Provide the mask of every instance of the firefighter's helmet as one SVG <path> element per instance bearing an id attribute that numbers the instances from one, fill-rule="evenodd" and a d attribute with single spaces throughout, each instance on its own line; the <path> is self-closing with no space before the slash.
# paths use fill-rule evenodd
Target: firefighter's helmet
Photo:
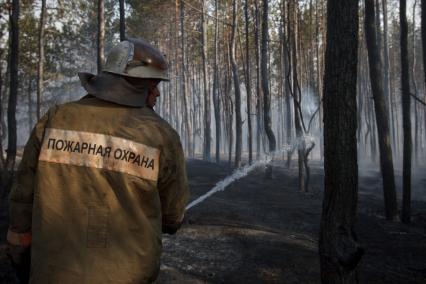
<path id="1" fill-rule="evenodd" d="M 102 71 L 125 76 L 137 78 L 158 79 L 167 81 L 169 80 L 167 72 L 168 65 L 166 60 L 162 53 L 157 49 L 144 40 L 132 38 L 129 38 L 121 42 L 111 49 L 107 57 L 106 63 Z"/>

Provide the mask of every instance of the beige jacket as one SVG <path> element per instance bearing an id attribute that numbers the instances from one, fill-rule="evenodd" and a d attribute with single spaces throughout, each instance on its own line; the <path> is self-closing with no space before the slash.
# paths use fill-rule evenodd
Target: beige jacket
<path id="1" fill-rule="evenodd" d="M 185 207 L 189 196 L 184 157 L 178 134 L 150 108 L 129 108 L 90 97 L 77 101 L 52 108 L 37 124 L 25 148 L 17 179 L 10 196 L 10 225 L 8 239 L 12 244 L 31 245 L 31 283 L 149 283 L 157 277 L 160 265 L 162 225 L 176 226 L 182 221 Z"/>

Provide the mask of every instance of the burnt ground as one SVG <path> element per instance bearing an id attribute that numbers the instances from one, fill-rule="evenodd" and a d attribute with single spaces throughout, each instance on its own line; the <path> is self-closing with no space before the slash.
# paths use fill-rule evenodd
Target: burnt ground
<path id="1" fill-rule="evenodd" d="M 187 212 L 186 223 L 176 235 L 163 237 L 164 249 L 159 283 L 320 283 L 320 277 L 318 249 L 318 238 L 322 204 L 323 172 L 321 163 L 313 161 L 311 165 L 311 188 L 309 193 L 297 192 L 297 171 L 295 162 L 291 169 L 287 169 L 282 162 L 275 165 L 273 180 L 264 179 L 263 169 L 259 168 L 247 176 L 231 184 L 225 191 L 217 193 Z M 380 172 L 377 167 L 360 165 L 360 173 L 358 215 L 356 230 L 359 241 L 366 252 L 359 265 L 359 275 L 360 283 L 426 283 L 426 200 L 412 202 L 412 222 L 411 226 L 385 221 L 384 214 Z M 189 177 L 192 199 L 201 195 L 214 186 L 217 181 L 231 173 L 231 169 L 224 164 L 218 165 L 201 161 L 193 160 L 188 163 Z M 413 199 L 422 194 L 426 197 L 426 176 L 413 178 Z M 397 172 L 397 185 L 401 184 L 400 173 Z M 424 168 L 416 172 L 426 172 Z"/>
<path id="2" fill-rule="evenodd" d="M 163 258 L 158 283 L 319 283 L 318 233 L 321 213 L 323 182 L 323 171 L 321 162 L 311 161 L 311 187 L 308 193 L 297 192 L 297 171 L 295 162 L 290 170 L 285 167 L 283 162 L 278 162 L 274 168 L 274 178 L 270 180 L 264 179 L 263 168 L 258 168 L 245 177 L 231 184 L 225 191 L 217 193 L 187 212 L 185 224 L 175 236 L 163 236 Z M 360 242 L 366 252 L 359 265 L 359 273 L 360 283 L 426 283 L 426 199 L 412 202 L 412 222 L 411 226 L 385 221 L 383 214 L 383 201 L 380 174 L 378 168 L 362 165 L 360 173 L 358 215 L 356 230 Z M 192 160 L 187 163 L 192 200 L 208 191 L 220 180 L 232 173 L 232 169 L 225 163 L 219 165 L 198 160 Z M 10 266 L 5 255 L 0 253 L 0 283 L 16 283 Z M 413 198 L 426 196 L 426 178 L 419 175 L 414 178 Z M 0 241 L 4 245 L 7 226 L 5 211 L 6 205 L 3 201 L 0 217 Z M 400 173 L 397 172 L 397 185 L 401 184 Z M 421 173 L 426 172 L 424 168 L 416 170 Z"/>

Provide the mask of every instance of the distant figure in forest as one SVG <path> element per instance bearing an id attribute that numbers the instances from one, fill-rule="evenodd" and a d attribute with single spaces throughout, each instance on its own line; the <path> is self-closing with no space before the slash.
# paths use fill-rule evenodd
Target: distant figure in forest
<path id="1" fill-rule="evenodd" d="M 30 273 L 24 269 L 19 276 L 23 281 L 34 283 L 150 283 L 156 280 L 160 267 L 161 233 L 174 234 L 181 225 L 189 193 L 188 189 L 184 155 L 179 136 L 168 123 L 153 111 L 159 92 L 156 85 L 163 80 L 168 80 L 166 59 L 159 51 L 141 39 L 127 39 L 113 48 L 108 56 L 103 71 L 98 75 L 79 73 L 80 80 L 88 95 L 77 101 L 53 107 L 37 123 L 26 145 L 15 183 L 10 194 L 10 225 L 7 238 L 9 243 L 9 254 L 18 269 L 31 251 Z"/>

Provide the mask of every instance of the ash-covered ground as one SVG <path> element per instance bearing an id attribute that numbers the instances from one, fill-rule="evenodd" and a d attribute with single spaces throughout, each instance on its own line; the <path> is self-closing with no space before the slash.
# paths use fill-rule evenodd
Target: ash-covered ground
<path id="1" fill-rule="evenodd" d="M 164 235 L 162 263 L 158 283 L 320 283 L 320 276 L 318 249 L 318 240 L 322 201 L 323 181 L 323 167 L 320 161 L 311 161 L 310 191 L 307 193 L 297 192 L 297 165 L 295 161 L 289 170 L 283 161 L 276 161 L 274 168 L 274 179 L 264 179 L 264 172 L 262 166 L 227 187 L 225 191 L 216 193 L 187 212 L 185 223 L 177 234 L 173 236 Z M 357 235 L 366 252 L 359 266 L 359 275 L 360 283 L 426 283 L 426 176 L 420 174 L 426 172 L 425 168 L 414 168 L 413 185 L 412 222 L 410 226 L 384 220 L 383 199 L 379 166 L 361 164 L 360 169 Z M 233 173 L 227 163 L 218 164 L 195 160 L 191 160 L 187 163 L 192 201 L 208 191 L 218 182 Z M 6 256 L 0 253 L 0 283 L 17 283 Z M 0 248 L 4 247 L 7 227 L 6 204 L 3 200 L 0 218 Z M 401 188 L 401 173 L 397 170 L 397 187 Z M 401 203 L 399 191 L 399 208 Z"/>
<path id="2" fill-rule="evenodd" d="M 231 184 L 225 191 L 217 193 L 187 212 L 185 224 L 177 235 L 163 237 L 164 249 L 159 283 L 320 283 L 320 274 L 318 250 L 318 240 L 322 201 L 323 181 L 323 164 L 318 161 L 311 161 L 311 173 L 310 192 L 302 193 L 297 191 L 297 164 L 293 163 L 289 170 L 282 161 L 275 163 L 273 180 L 264 179 L 264 169 L 258 168 L 247 176 Z M 385 221 L 384 216 L 381 177 L 378 166 L 366 165 L 362 164 L 360 168 L 357 235 L 366 252 L 359 266 L 359 275 L 360 283 L 426 283 L 426 181 L 426 176 L 417 175 L 413 177 L 413 199 L 423 199 L 412 203 L 412 222 L 411 226 Z M 193 200 L 206 192 L 222 179 L 233 172 L 225 163 L 219 165 L 192 159 L 188 164 L 190 187 Z M 397 170 L 397 188 L 401 183 L 400 174 Z M 423 168 L 414 172 L 425 172 Z M 401 194 L 399 191 L 399 207 Z"/>

